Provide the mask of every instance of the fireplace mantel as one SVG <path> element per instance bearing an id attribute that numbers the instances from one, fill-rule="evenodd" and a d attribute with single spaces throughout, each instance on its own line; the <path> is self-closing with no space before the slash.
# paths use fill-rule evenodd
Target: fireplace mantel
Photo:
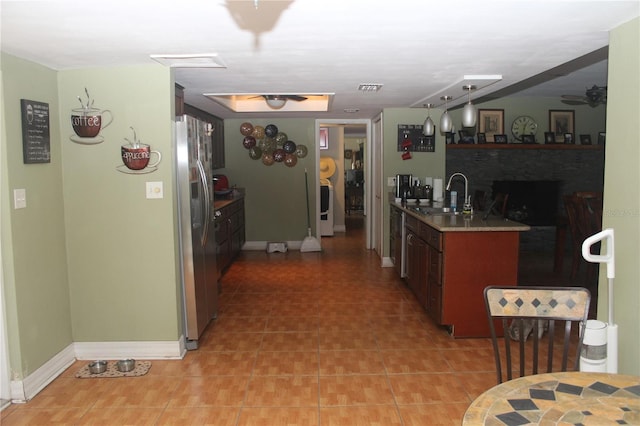
<path id="1" fill-rule="evenodd" d="M 454 150 L 461 149 L 472 150 L 477 149 L 481 150 L 486 149 L 496 149 L 503 150 L 501 149 L 530 150 L 597 150 L 595 151 L 604 150 L 604 145 L 586 145 L 564 144 L 514 144 L 516 143 L 506 144 L 487 143 L 485 144 L 446 144 L 446 150 Z"/>

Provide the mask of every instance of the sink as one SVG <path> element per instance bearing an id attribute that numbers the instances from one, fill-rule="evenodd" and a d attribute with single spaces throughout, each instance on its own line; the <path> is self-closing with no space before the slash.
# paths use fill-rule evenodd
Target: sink
<path id="1" fill-rule="evenodd" d="M 420 214 L 429 215 L 458 215 L 462 213 L 456 211 L 452 211 L 448 208 L 440 207 L 435 207 L 417 206 L 412 209 Z"/>

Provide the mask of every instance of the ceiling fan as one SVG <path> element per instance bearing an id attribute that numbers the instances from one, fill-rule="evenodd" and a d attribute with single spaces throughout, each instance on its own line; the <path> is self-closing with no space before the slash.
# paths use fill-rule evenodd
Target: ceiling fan
<path id="1" fill-rule="evenodd" d="M 298 102 L 302 101 L 307 100 L 307 97 L 302 96 L 298 95 L 261 95 L 255 97 L 263 97 L 268 106 L 273 109 L 279 109 L 283 107 L 289 99 Z"/>
<path id="2" fill-rule="evenodd" d="M 563 98 L 562 102 L 569 105 L 583 105 L 587 104 L 592 107 L 595 107 L 601 104 L 606 104 L 607 100 L 607 86 L 601 86 L 593 85 L 591 88 L 587 89 L 584 96 L 568 95 L 562 95 L 561 97 Z"/>

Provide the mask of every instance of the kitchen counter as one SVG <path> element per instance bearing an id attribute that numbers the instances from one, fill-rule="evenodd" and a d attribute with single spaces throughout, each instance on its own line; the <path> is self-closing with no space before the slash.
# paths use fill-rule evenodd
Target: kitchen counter
<path id="1" fill-rule="evenodd" d="M 526 231 L 530 230 L 530 226 L 493 215 L 489 216 L 487 219 L 483 219 L 485 212 L 481 212 L 468 215 L 460 213 L 454 214 L 450 212 L 446 213 L 425 213 L 423 208 L 440 209 L 443 207 L 443 203 L 429 203 L 425 204 L 409 203 L 404 204 L 391 201 L 390 204 L 434 228 L 439 231 L 444 232 L 469 232 L 474 231 L 487 232 L 510 231 Z"/>
<path id="2" fill-rule="evenodd" d="M 218 196 L 214 195 L 214 199 L 213 204 L 214 210 L 218 210 L 223 208 L 233 203 L 244 199 L 245 195 L 244 194 L 244 189 L 238 189 L 233 190 L 233 192 L 227 195 L 222 196 Z"/>

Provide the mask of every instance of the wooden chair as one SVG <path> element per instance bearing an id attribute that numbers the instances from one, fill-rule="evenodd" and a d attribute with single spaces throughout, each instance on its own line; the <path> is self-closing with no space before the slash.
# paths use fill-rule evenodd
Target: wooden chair
<path id="1" fill-rule="evenodd" d="M 580 264 L 583 260 L 581 250 L 583 241 L 588 237 L 602 230 L 602 194 L 594 192 L 577 192 L 563 197 L 567 218 L 572 239 L 572 254 L 571 279 L 576 277 Z M 590 264 L 588 275 L 593 275 L 598 266 L 594 264 Z"/>
<path id="2" fill-rule="evenodd" d="M 514 361 L 518 361 L 519 369 L 519 377 L 538 373 L 538 359 L 546 357 L 546 372 L 559 371 L 566 371 L 571 357 L 573 370 L 578 370 L 580 353 L 590 304 L 590 292 L 584 287 L 536 287 L 518 286 L 512 287 L 490 286 L 485 288 L 484 295 L 493 346 L 498 384 L 503 382 L 503 359 L 505 360 L 507 381 L 512 379 Z M 517 343 L 512 343 L 513 338 L 508 331 L 514 324 L 519 328 Z M 523 333 L 527 323 L 531 323 L 532 341 L 527 343 L 529 333 Z M 501 326 L 503 331 L 503 339 L 499 339 L 496 325 Z M 554 353 L 554 347 L 561 345 L 560 353 Z M 500 340 L 503 340 L 504 352 L 500 350 Z M 531 358 L 526 357 L 530 348 Z M 548 324 L 548 329 L 543 334 L 544 328 Z"/>

